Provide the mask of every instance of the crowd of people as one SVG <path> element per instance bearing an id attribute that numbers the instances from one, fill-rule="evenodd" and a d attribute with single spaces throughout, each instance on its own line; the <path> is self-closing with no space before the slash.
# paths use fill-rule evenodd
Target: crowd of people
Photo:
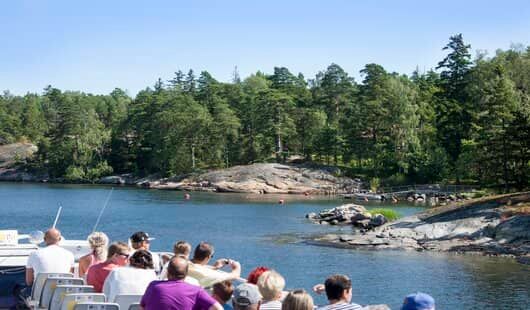
<path id="1" fill-rule="evenodd" d="M 330 310 L 339 310 L 362 309 L 361 305 L 352 302 L 352 282 L 346 275 L 330 275 L 324 283 L 315 285 L 312 289 L 316 294 L 325 294 L 329 302 L 325 305 L 317 307 L 309 293 L 303 289 L 285 290 L 285 278 L 276 271 L 263 266 L 253 269 L 245 279 L 241 278 L 241 264 L 235 260 L 223 258 L 212 261 L 214 254 L 214 246 L 206 242 L 200 242 L 195 248 L 191 258 L 192 245 L 182 240 L 175 243 L 172 256 L 160 256 L 149 251 L 151 237 L 146 232 L 136 232 L 130 238 L 129 243 L 115 242 L 109 245 L 109 239 L 103 232 L 94 232 L 87 238 L 92 252 L 79 259 L 78 274 L 86 279 L 87 284 L 92 285 L 95 292 L 104 293 L 108 301 L 112 302 L 119 295 L 142 295 L 140 306 L 145 310 L 164 309 L 193 310 L 197 309 L 214 310 L 228 309 L 239 310 L 311 310 L 315 309 Z M 29 256 L 26 271 L 26 283 L 31 286 L 39 273 L 51 272 L 60 273 L 74 272 L 74 258 L 72 253 L 60 247 L 61 233 L 56 229 L 49 229 L 44 236 L 45 247 L 38 250 Z M 401 309 L 406 310 L 435 310 L 435 300 L 427 294 L 416 293 L 406 296 Z"/>

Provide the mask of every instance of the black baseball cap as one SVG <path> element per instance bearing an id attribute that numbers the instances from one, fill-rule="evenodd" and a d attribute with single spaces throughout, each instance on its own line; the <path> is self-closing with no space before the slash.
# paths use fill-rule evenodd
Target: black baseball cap
<path id="1" fill-rule="evenodd" d="M 154 238 L 149 237 L 149 236 L 146 232 L 140 231 L 135 233 L 130 237 L 131 242 L 136 243 L 142 242 L 145 241 L 153 240 Z"/>

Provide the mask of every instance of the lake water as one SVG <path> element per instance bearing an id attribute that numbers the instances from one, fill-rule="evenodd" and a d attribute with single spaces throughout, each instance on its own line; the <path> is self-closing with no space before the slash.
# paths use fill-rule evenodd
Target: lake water
<path id="1" fill-rule="evenodd" d="M 427 292 L 436 298 L 438 309 L 530 309 L 530 267 L 519 264 L 510 259 L 449 254 L 390 251 L 358 251 L 306 245 L 301 238 L 312 234 L 335 231 L 341 228 L 311 224 L 304 218 L 305 214 L 340 205 L 343 200 L 318 197 L 266 196 L 226 194 L 193 193 L 190 201 L 183 201 L 183 192 L 138 189 L 118 186 L 113 192 L 97 230 L 106 232 L 112 240 L 126 240 L 133 231 L 143 230 L 153 236 L 152 250 L 170 251 L 175 240 L 188 240 L 193 246 L 202 240 L 213 242 L 216 258 L 227 257 L 241 261 L 244 276 L 257 265 L 264 265 L 276 269 L 286 278 L 287 288 L 304 288 L 309 291 L 314 284 L 322 282 L 329 274 L 342 273 L 351 277 L 353 285 L 353 301 L 362 304 L 385 303 L 398 310 L 405 294 L 419 291 Z M 58 225 L 67 239 L 84 239 L 91 231 L 110 191 L 110 187 L 92 186 L 0 183 L 0 229 L 16 229 L 24 233 L 37 229 L 43 230 L 52 225 L 59 203 L 64 207 Z M 420 211 L 422 206 L 398 205 L 396 210 L 405 215 Z M 324 296 L 313 296 L 318 304 L 326 303 Z M 285 205 L 277 204 L 279 198 L 287 199 Z"/>

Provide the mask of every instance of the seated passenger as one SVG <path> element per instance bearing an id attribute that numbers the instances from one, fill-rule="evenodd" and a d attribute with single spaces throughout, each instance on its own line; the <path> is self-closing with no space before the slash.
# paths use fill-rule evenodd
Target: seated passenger
<path id="1" fill-rule="evenodd" d="M 435 302 L 434 298 L 427 294 L 418 292 L 418 293 L 408 295 L 405 299 L 401 308 L 401 310 L 435 310 Z"/>
<path id="2" fill-rule="evenodd" d="M 129 259 L 129 266 L 121 267 L 113 269 L 105 280 L 103 288 L 103 292 L 109 301 L 114 302 L 116 295 L 143 295 L 147 286 L 153 281 L 158 279 L 155 272 L 154 273 L 152 256 L 150 252 L 143 250 L 137 250 Z"/>
<path id="3" fill-rule="evenodd" d="M 363 308 L 359 305 L 354 303 L 350 303 L 352 296 L 352 289 L 351 280 L 347 277 L 343 275 L 332 275 L 325 280 L 324 288 L 329 304 L 325 306 L 318 308 L 320 310 L 331 310 L 335 309 L 346 310 L 356 310 Z M 317 293 L 321 292 L 321 286 L 315 286 Z"/>
<path id="4" fill-rule="evenodd" d="M 184 241 L 179 241 L 174 244 L 173 251 L 175 256 L 180 256 L 188 260 L 189 259 L 189 255 L 191 251 L 191 246 L 188 242 Z M 159 279 L 162 280 L 167 280 L 167 268 L 168 264 L 165 264 L 160 274 Z M 187 283 L 194 285 L 200 286 L 199 282 L 195 279 L 191 277 L 188 276 L 183 280 Z"/>
<path id="5" fill-rule="evenodd" d="M 248 277 L 247 278 L 247 282 L 253 284 L 257 285 L 258 278 L 266 271 L 270 270 L 268 267 L 260 266 L 258 267 L 257 267 L 249 273 Z"/>
<path id="6" fill-rule="evenodd" d="M 87 277 L 87 284 L 94 286 L 94 291 L 97 293 L 101 293 L 103 288 L 104 283 L 108 275 L 113 269 L 121 266 L 125 266 L 128 262 L 129 254 L 130 250 L 127 244 L 121 242 L 117 242 L 110 245 L 107 255 L 107 260 L 101 263 L 91 266 L 88 270 L 86 275 Z"/>
<path id="7" fill-rule="evenodd" d="M 87 239 L 91 249 L 91 253 L 88 254 L 79 258 L 79 266 L 78 270 L 79 277 L 84 277 L 90 266 L 94 265 L 98 263 L 102 262 L 106 259 L 109 240 L 106 234 L 102 232 L 94 232 L 89 235 Z"/>
<path id="8" fill-rule="evenodd" d="M 314 310 L 314 305 L 312 297 L 308 293 L 303 290 L 294 290 L 288 294 L 282 303 L 282 310 Z"/>
<path id="9" fill-rule="evenodd" d="M 168 281 L 153 281 L 147 288 L 144 295 L 141 300 L 140 304 L 143 309 L 148 310 L 168 309 L 173 310 L 223 310 L 222 306 L 203 289 L 197 286 L 191 285 L 183 281 L 187 274 L 189 263 L 185 258 L 178 256 L 174 256 L 170 261 L 168 265 Z"/>
<path id="10" fill-rule="evenodd" d="M 285 286 L 285 280 L 280 274 L 273 270 L 271 270 L 263 273 L 258 279 L 257 285 L 260 293 L 262 297 L 262 301 L 260 305 L 260 310 L 281 310 L 282 306 L 281 297 L 282 299 L 282 292 Z"/>
<path id="11" fill-rule="evenodd" d="M 228 303 L 231 300 L 232 296 L 234 290 L 231 281 L 223 281 L 213 285 L 212 293 L 212 297 L 218 301 L 222 306 L 224 310 L 233 310 L 232 306 Z"/>
<path id="12" fill-rule="evenodd" d="M 241 272 L 241 267 L 239 262 L 224 258 L 218 260 L 211 266 L 207 264 L 213 256 L 214 252 L 213 246 L 205 242 L 201 242 L 195 249 L 193 258 L 190 263 L 188 275 L 193 278 L 199 281 L 200 285 L 203 287 L 211 287 L 213 284 L 227 280 L 239 279 Z M 225 266 L 229 266 L 231 268 L 231 272 L 226 272 L 218 270 Z"/>
<path id="13" fill-rule="evenodd" d="M 234 295 L 232 299 L 232 302 L 234 310 L 258 310 L 260 304 L 261 298 L 260 294 L 256 285 L 251 284 L 247 283 L 243 283 L 236 287 L 234 291 Z"/>
<path id="14" fill-rule="evenodd" d="M 39 273 L 73 273 L 74 269 L 74 257 L 73 253 L 63 248 L 58 245 L 62 238 L 60 231 L 52 227 L 51 229 L 47 230 L 44 236 L 44 240 L 46 247 L 40 249 L 30 254 L 27 261 L 25 277 L 27 285 L 32 285 L 34 281 Z"/>
<path id="15" fill-rule="evenodd" d="M 135 233 L 130 237 L 131 245 L 134 251 L 139 250 L 144 250 L 149 251 L 150 247 L 150 241 L 154 239 L 149 236 L 146 232 L 140 231 Z M 154 269 L 157 274 L 161 271 L 162 267 L 160 260 L 160 258 L 157 254 L 151 253 L 152 254 Z"/>

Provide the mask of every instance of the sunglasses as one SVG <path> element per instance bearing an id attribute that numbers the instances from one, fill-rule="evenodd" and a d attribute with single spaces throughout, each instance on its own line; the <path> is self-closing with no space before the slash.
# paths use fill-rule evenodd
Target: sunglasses
<path id="1" fill-rule="evenodd" d="M 119 253 L 121 254 L 117 254 L 124 257 L 124 258 L 128 258 L 131 256 L 129 254 Z"/>

